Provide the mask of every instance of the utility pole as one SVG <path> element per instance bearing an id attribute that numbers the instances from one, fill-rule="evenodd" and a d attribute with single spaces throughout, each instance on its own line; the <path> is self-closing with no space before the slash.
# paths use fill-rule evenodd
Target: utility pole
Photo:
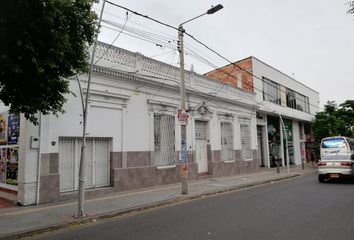
<path id="1" fill-rule="evenodd" d="M 182 161 L 181 178 L 181 191 L 182 195 L 188 194 L 188 157 L 187 140 L 186 127 L 188 115 L 186 111 L 185 94 L 185 87 L 184 64 L 184 45 L 183 41 L 184 31 L 182 24 L 178 28 L 179 51 L 180 61 L 180 83 L 181 111 L 180 116 L 181 134 L 181 147 L 180 160 Z"/>
<path id="2" fill-rule="evenodd" d="M 87 125 L 88 105 L 88 101 L 90 89 L 93 66 L 94 60 L 97 44 L 98 36 L 101 22 L 106 1 L 107 0 L 103 0 L 102 6 L 98 23 L 97 32 L 96 34 L 92 52 L 88 78 L 85 102 L 83 106 L 83 130 L 82 141 L 81 154 L 79 168 L 79 177 L 78 200 L 78 207 L 77 218 L 83 218 L 87 216 L 84 212 L 85 190 L 86 174 L 85 167 L 86 153 L 85 155 L 86 149 L 86 129 Z"/>
<path id="3" fill-rule="evenodd" d="M 207 14 L 212 14 L 222 9 L 224 7 L 220 4 L 216 5 L 218 6 L 212 7 L 206 12 L 198 16 L 191 19 L 180 24 L 178 28 L 179 51 L 180 61 L 180 89 L 181 103 L 180 108 L 178 115 L 179 120 L 181 127 L 181 144 L 180 161 L 182 162 L 181 175 L 181 190 L 182 195 L 188 194 L 188 157 L 187 138 L 186 127 L 188 119 L 188 114 L 186 108 L 186 104 L 185 97 L 186 99 L 185 88 L 184 63 L 184 46 L 183 39 L 185 30 L 183 28 L 183 24 L 184 24 Z"/>

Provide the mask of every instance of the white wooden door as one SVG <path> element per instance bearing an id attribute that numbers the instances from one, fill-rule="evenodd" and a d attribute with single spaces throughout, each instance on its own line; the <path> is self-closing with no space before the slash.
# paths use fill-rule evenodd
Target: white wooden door
<path id="1" fill-rule="evenodd" d="M 195 124 L 195 133 L 196 153 L 196 161 L 198 165 L 198 173 L 201 173 L 208 172 L 207 150 L 207 133 L 206 129 L 207 125 L 207 122 L 203 121 L 196 121 Z"/>

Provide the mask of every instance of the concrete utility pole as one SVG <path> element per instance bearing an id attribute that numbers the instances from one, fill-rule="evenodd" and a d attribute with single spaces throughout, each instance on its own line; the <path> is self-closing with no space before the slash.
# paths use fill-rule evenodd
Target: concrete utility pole
<path id="1" fill-rule="evenodd" d="M 185 88 L 184 65 L 184 50 L 183 39 L 185 30 L 183 29 L 183 25 L 206 14 L 212 14 L 222 9 L 223 7 L 220 3 L 216 6 L 211 8 L 206 12 L 198 16 L 191 19 L 180 24 L 178 28 L 179 51 L 180 61 L 180 84 L 181 108 L 178 116 L 181 126 L 181 146 L 180 161 L 182 162 L 181 175 L 181 184 L 182 192 L 181 190 L 182 195 L 188 194 L 188 155 L 187 140 L 186 127 L 188 119 L 188 114 L 186 109 L 185 92 Z"/>
<path id="2" fill-rule="evenodd" d="M 85 154 L 86 148 L 86 131 L 87 123 L 88 105 L 88 101 L 90 89 L 91 79 L 93 68 L 94 59 L 97 45 L 97 41 L 101 22 L 106 1 L 107 0 L 103 0 L 103 2 L 98 23 L 97 33 L 96 34 L 94 43 L 91 57 L 91 61 L 89 70 L 89 74 L 87 84 L 85 103 L 83 106 L 83 130 L 82 141 L 81 154 L 79 168 L 79 178 L 78 201 L 78 212 L 76 217 L 78 218 L 82 218 L 86 216 L 84 212 L 85 190 L 86 175 L 85 168 L 85 162 L 86 158 Z"/>

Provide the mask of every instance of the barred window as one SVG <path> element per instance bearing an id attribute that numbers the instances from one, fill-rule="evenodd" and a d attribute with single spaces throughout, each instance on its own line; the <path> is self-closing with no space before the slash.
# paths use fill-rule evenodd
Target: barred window
<path id="1" fill-rule="evenodd" d="M 155 114 L 154 117 L 154 166 L 167 166 L 175 164 L 175 116 L 165 115 Z"/>
<path id="2" fill-rule="evenodd" d="M 240 126 L 241 130 L 241 153 L 242 159 L 252 159 L 251 142 L 251 138 L 250 125 L 247 125 L 243 124 Z"/>

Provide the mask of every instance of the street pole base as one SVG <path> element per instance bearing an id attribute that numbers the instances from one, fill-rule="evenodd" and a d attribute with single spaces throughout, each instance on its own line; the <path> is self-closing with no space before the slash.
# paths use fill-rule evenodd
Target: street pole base
<path id="1" fill-rule="evenodd" d="M 76 214 L 72 216 L 74 217 L 72 218 L 78 219 L 82 219 L 88 217 L 88 215 L 86 214 L 82 214 L 81 216 L 77 214 Z"/>
<path id="2" fill-rule="evenodd" d="M 187 179 L 186 177 L 182 177 L 181 180 L 181 191 L 182 189 L 181 194 L 183 195 L 187 195 L 188 193 L 188 188 Z"/>

